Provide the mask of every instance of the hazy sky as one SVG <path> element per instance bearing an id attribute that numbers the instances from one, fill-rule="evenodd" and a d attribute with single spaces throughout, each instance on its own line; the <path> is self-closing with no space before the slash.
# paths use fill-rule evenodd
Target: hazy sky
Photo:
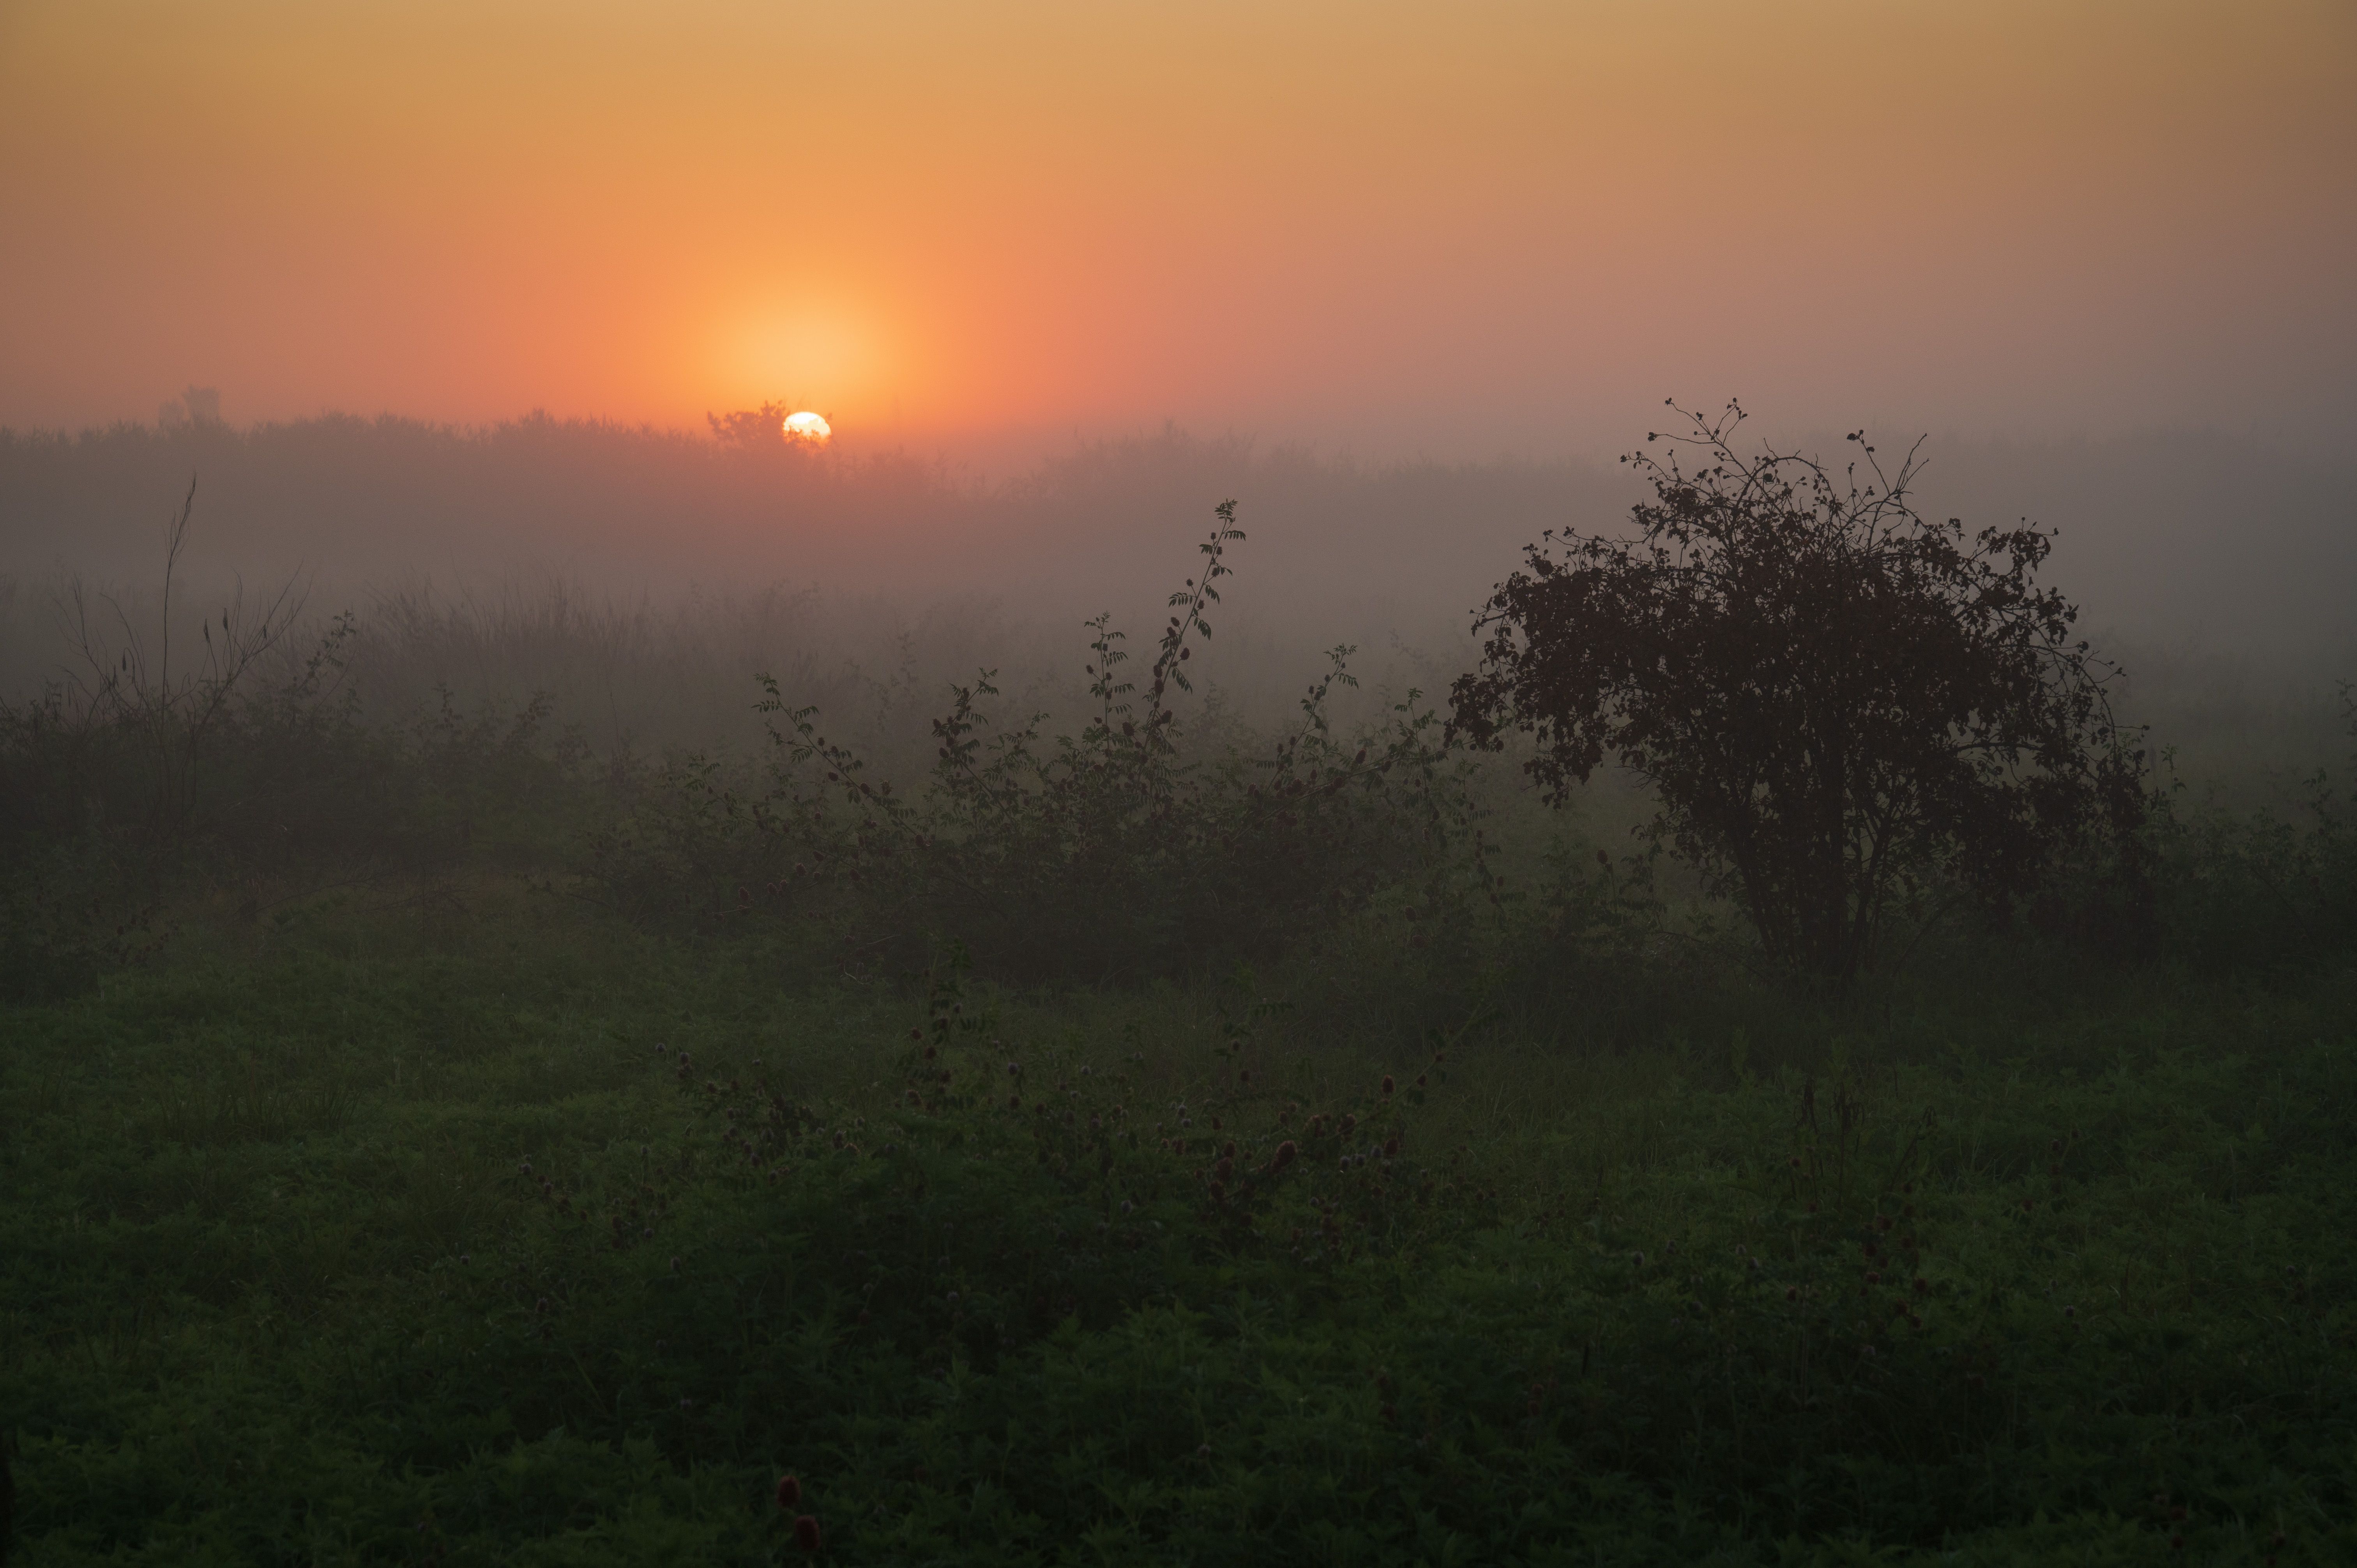
<path id="1" fill-rule="evenodd" d="M 1733 392 L 1773 417 L 1824 428 L 1876 421 L 1959 432 L 2073 434 L 2198 424 L 2344 444 L 2357 403 L 2357 8 L 2345 0 L 2087 4 L 1849 0 L 1394 4 L 723 0 L 0 0 L 0 424 L 49 426 L 144 417 L 188 382 L 219 386 L 235 422 L 344 409 L 474 422 L 535 408 L 673 424 L 775 397 L 821 408 L 850 436 L 955 442 L 1181 424 L 1435 456 L 1611 449 L 1648 426 L 1663 395 L 1712 403 Z"/>

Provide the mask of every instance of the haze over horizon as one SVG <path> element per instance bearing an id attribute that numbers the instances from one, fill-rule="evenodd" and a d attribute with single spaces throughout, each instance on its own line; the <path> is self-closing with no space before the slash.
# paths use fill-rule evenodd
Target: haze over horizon
<path id="1" fill-rule="evenodd" d="M 1920 428 L 1972 439 L 2199 430 L 2337 446 L 2357 404 L 2357 11 L 2325 3 L 1899 5 L 1834 0 L 1788 6 L 1219 5 L 1168 11 L 1046 4 L 837 8 L 721 0 L 669 7 L 438 0 L 380 10 L 247 0 L 195 9 L 148 0 L 33 1 L 0 8 L 0 166 L 11 222 L 0 253 L 0 425 L 53 430 L 145 419 L 188 384 L 221 387 L 232 421 L 284 421 L 337 410 L 482 424 L 528 411 L 695 429 L 705 413 L 784 399 L 827 413 L 855 448 L 904 447 L 1005 475 L 1082 439 L 1179 426 L 1380 457 L 1608 456 L 1654 424 L 1664 394 L 1710 405 L 1738 392 L 1777 429 Z"/>

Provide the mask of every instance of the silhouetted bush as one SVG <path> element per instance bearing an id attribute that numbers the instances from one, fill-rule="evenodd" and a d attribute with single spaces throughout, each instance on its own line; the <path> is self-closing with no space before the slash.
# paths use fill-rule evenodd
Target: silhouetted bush
<path id="1" fill-rule="evenodd" d="M 1841 984 L 1871 961 L 1889 923 L 1945 886 L 1999 899 L 2032 889 L 2057 854 L 2095 831 L 2130 828 L 2141 806 L 2140 755 L 2122 743 L 2103 686 L 2110 672 L 2073 631 L 2078 611 L 2056 590 L 2033 585 L 2050 539 L 2031 527 L 1965 537 L 1959 522 L 1932 523 L 1908 504 L 1913 458 L 1887 477 L 1858 434 L 1867 473 L 1838 479 L 1817 460 L 1769 449 L 1747 460 L 1728 445 L 1743 413 L 1734 404 L 1716 422 L 1689 414 L 1701 468 L 1635 456 L 1655 496 L 1634 509 L 1635 540 L 1566 534 L 1534 545 L 1489 602 L 1482 667 L 1456 683 L 1451 731 L 1491 747 L 1514 728 L 1537 737 L 1531 772 L 1560 800 L 1609 757 L 1648 782 L 1661 803 L 1653 832 L 1742 910 L 1772 961 Z"/>

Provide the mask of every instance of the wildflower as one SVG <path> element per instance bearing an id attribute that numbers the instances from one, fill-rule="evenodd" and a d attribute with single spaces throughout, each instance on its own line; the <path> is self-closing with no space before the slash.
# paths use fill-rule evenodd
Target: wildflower
<path id="1" fill-rule="evenodd" d="M 1426 1075 L 1419 1073 L 1415 1081 L 1415 1086 L 1420 1090 L 1427 1086 Z"/>
<path id="2" fill-rule="evenodd" d="M 1020 1064 L 1010 1060 L 1007 1065 L 1007 1071 L 1011 1077 L 1019 1077 L 1021 1072 Z"/>
<path id="3" fill-rule="evenodd" d="M 1341 1134 L 1347 1136 L 1354 1130 L 1356 1123 L 1355 1114 L 1346 1113 L 1340 1118 L 1340 1128 Z"/>
<path id="4" fill-rule="evenodd" d="M 1400 1153 L 1401 1142 L 1397 1134 L 1388 1139 L 1383 1146 L 1383 1153 L 1386 1158 L 1396 1158 Z"/>
<path id="5" fill-rule="evenodd" d="M 1020 1111 L 1022 1103 L 1019 1093 L 1010 1095 L 1008 1102 L 1008 1109 L 1012 1111 Z"/>
<path id="6" fill-rule="evenodd" d="M 2029 1213 L 2034 1209 L 2035 1198 L 2025 1197 L 2021 1201 L 2021 1208 L 2023 1212 Z"/>
<path id="7" fill-rule="evenodd" d="M 790 1512 L 801 1503 L 802 1493 L 802 1484 L 795 1476 L 789 1474 L 780 1477 L 776 1485 L 775 1495 L 777 1505 L 781 1511 Z"/>
<path id="8" fill-rule="evenodd" d="M 1394 1092 L 1394 1080 L 1391 1075 L 1385 1074 L 1381 1082 L 1381 1093 L 1387 1098 Z"/>
<path id="9" fill-rule="evenodd" d="M 1915 1294 L 1919 1295 L 1927 1294 L 1929 1289 L 1928 1281 L 1923 1277 L 1919 1275 L 1912 1281 L 1912 1288 Z"/>
<path id="10" fill-rule="evenodd" d="M 1866 1283 L 1870 1286 L 1879 1285 L 1882 1277 L 1879 1272 L 1870 1270 L 1866 1273 L 1865 1277 Z"/>
<path id="11" fill-rule="evenodd" d="M 1799 1298 L 1799 1292 L 1796 1286 L 1788 1286 L 1785 1295 L 1787 1302 L 1796 1302 Z"/>
<path id="12" fill-rule="evenodd" d="M 909 1036 L 912 1042 L 920 1042 L 924 1039 L 922 1028 L 912 1027 L 909 1032 Z"/>
<path id="13" fill-rule="evenodd" d="M 1633 1253 L 1633 1262 L 1635 1266 L 1641 1269 L 1645 1265 L 1646 1258 L 1643 1251 L 1640 1251 Z"/>
<path id="14" fill-rule="evenodd" d="M 806 1553 L 816 1554 L 823 1549 L 823 1541 L 820 1527 L 814 1516 L 804 1514 L 795 1518 L 793 1528 L 796 1543 Z"/>

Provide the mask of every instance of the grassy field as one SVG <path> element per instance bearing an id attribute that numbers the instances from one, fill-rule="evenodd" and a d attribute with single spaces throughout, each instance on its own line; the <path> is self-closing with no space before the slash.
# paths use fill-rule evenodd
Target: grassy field
<path id="1" fill-rule="evenodd" d="M 878 1563 L 1690 1563 L 2344 1562 L 2357 1559 L 2352 1231 L 2357 1225 L 2357 976 L 2344 961 L 2281 974 L 1933 972 L 1832 1014 L 1717 982 L 1639 1031 L 1478 999 L 1436 1036 L 1384 999 L 1421 983 L 1410 955 L 1335 946 L 1227 983 L 999 991 L 938 953 L 930 979 L 815 981 L 776 940 L 669 935 L 519 880 L 488 876 L 298 901 L 258 918 L 195 905 L 161 956 L 74 995 L 0 1009 L 0 1422 L 16 1444 L 13 1563 L 760 1563 L 799 1558 L 803 1515 L 824 1558 Z"/>

